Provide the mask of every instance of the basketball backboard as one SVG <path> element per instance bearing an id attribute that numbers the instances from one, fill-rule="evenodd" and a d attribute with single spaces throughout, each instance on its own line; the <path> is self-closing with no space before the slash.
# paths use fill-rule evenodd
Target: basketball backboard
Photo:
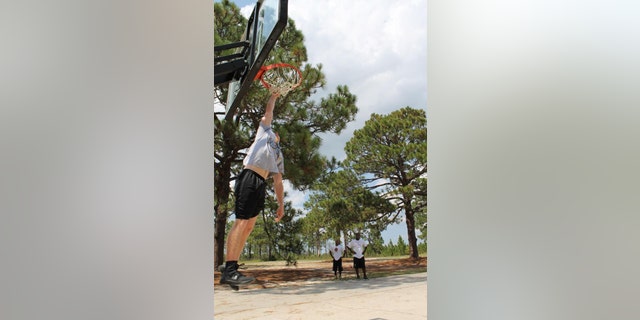
<path id="1" fill-rule="evenodd" d="M 236 54 L 215 58 L 215 86 L 229 84 L 226 105 L 227 114 L 233 114 L 238 107 L 241 100 L 247 93 L 258 71 L 268 57 L 276 42 L 286 26 L 288 17 L 288 0 L 258 0 L 248 20 L 247 27 L 242 38 L 237 43 L 224 46 L 225 50 L 233 46 L 237 47 Z M 221 48 L 215 47 L 216 52 L 222 49 Z"/>

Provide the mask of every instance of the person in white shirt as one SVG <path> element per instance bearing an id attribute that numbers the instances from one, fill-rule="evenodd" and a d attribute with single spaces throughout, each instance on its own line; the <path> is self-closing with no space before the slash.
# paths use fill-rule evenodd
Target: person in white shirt
<path id="1" fill-rule="evenodd" d="M 333 265 L 332 269 L 334 273 L 334 279 L 341 279 L 341 275 L 343 270 L 342 261 L 342 257 L 344 256 L 345 250 L 341 243 L 340 239 L 335 239 L 335 245 L 329 245 L 329 252 L 332 257 Z"/>
<path id="2" fill-rule="evenodd" d="M 364 280 L 368 279 L 366 272 L 365 260 L 364 255 L 366 251 L 368 244 L 366 240 L 360 238 L 360 232 L 355 232 L 355 239 L 351 240 L 347 246 L 349 250 L 353 255 L 354 267 L 358 280 L 360 277 L 358 269 L 363 269 Z"/>
<path id="3" fill-rule="evenodd" d="M 236 179 L 234 192 L 235 196 L 235 214 L 236 218 L 227 238 L 227 250 L 225 267 L 220 280 L 220 284 L 228 284 L 232 286 L 254 282 L 256 278 L 243 275 L 238 270 L 238 260 L 246 242 L 253 229 L 260 211 L 264 208 L 266 193 L 267 179 L 272 178 L 274 182 L 274 188 L 278 205 L 275 221 L 280 221 L 284 215 L 284 197 L 283 176 L 284 172 L 283 157 L 279 144 L 280 138 L 278 134 L 273 131 L 271 127 L 275 102 L 279 95 L 278 93 L 272 93 L 267 103 L 264 115 L 261 120 L 254 140 L 243 161 L 244 169 Z"/>

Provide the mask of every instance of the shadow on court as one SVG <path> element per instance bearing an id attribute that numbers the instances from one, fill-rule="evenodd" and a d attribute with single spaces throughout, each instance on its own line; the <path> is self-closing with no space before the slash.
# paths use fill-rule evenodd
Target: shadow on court
<path id="1" fill-rule="evenodd" d="M 228 290 L 218 290 L 214 292 L 214 318 L 227 320 L 256 319 L 290 319 L 323 320 L 327 319 L 408 320 L 427 319 L 427 272 L 357 280 L 346 280 L 320 281 L 303 284 L 263 289 L 234 291 Z"/>
<path id="2" fill-rule="evenodd" d="M 427 281 L 427 272 L 414 274 L 410 277 L 406 275 L 393 276 L 376 278 L 371 278 L 368 280 L 361 279 L 335 280 L 328 280 L 318 281 L 300 285 L 295 285 L 278 287 L 261 289 L 253 289 L 241 290 L 234 293 L 246 295 L 285 294 L 290 294 L 294 292 L 299 295 L 313 295 L 335 291 L 339 291 L 359 289 L 377 290 L 381 289 L 397 287 L 406 284 L 410 284 L 418 282 Z"/>

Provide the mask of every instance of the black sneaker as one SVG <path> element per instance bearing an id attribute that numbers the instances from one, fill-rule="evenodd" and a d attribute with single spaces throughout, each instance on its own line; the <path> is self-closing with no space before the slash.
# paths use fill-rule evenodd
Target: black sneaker
<path id="1" fill-rule="evenodd" d="M 366 276 L 364 276 L 364 279 L 366 280 L 370 279 Z"/>
<path id="2" fill-rule="evenodd" d="M 247 284 L 252 282 L 255 281 L 255 278 L 242 275 L 241 273 L 236 270 L 226 270 L 222 274 L 220 281 L 221 284 L 227 284 L 234 285 Z"/>

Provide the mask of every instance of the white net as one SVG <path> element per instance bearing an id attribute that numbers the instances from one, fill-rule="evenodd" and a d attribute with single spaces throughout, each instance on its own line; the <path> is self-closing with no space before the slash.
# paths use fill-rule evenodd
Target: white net
<path id="1" fill-rule="evenodd" d="M 275 92 L 284 95 L 300 85 L 302 79 L 298 70 L 290 66 L 282 66 L 267 70 L 266 70 L 262 76 L 262 81 L 267 84 L 270 92 Z"/>

